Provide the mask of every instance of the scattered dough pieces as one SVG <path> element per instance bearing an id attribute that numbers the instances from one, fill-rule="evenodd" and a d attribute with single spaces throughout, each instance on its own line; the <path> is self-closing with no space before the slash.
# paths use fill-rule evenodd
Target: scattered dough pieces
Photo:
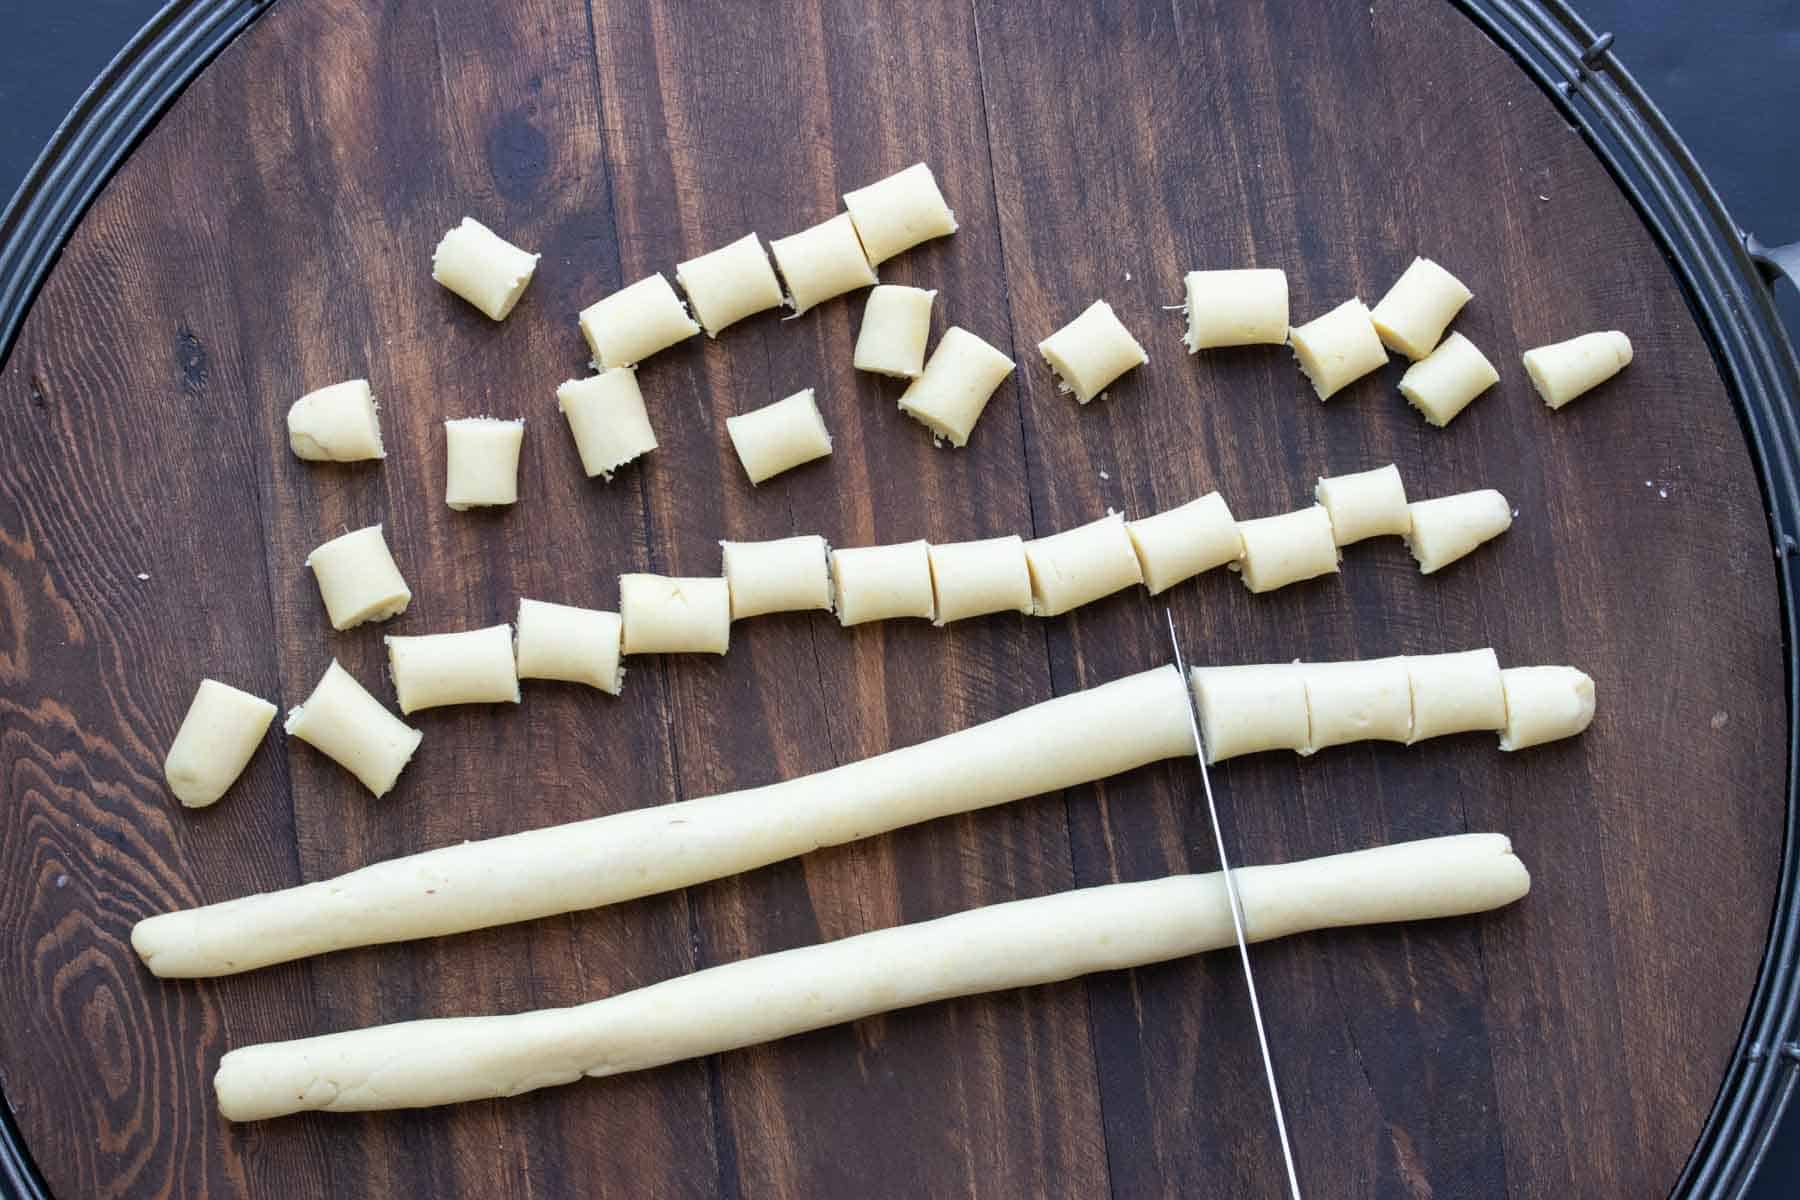
<path id="1" fill-rule="evenodd" d="M 1409 744 L 1423 739 L 1459 733 L 1503 729 L 1508 719 L 1499 660 L 1491 647 L 1464 652 L 1404 657 L 1412 696 L 1413 721 Z"/>
<path id="2" fill-rule="evenodd" d="M 385 458 L 378 416 L 378 408 L 367 379 L 354 379 L 316 390 L 303 396 L 290 407 L 287 417 L 290 446 L 294 454 L 302 460 L 348 462 Z"/>
<path id="3" fill-rule="evenodd" d="M 928 553 L 936 604 L 935 624 L 941 626 L 953 621 L 1005 611 L 1033 612 L 1032 582 L 1023 539 L 1015 535 L 958 543 L 930 545 Z"/>
<path id="4" fill-rule="evenodd" d="M 503 624 L 480 629 L 435 635 L 385 637 L 390 670 L 401 712 L 407 715 L 424 708 L 475 703 L 518 703 L 521 699 L 515 662 L 511 625 Z"/>
<path id="5" fill-rule="evenodd" d="M 1304 679 L 1300 667 L 1289 664 L 1256 665 L 1191 668 L 1192 684 L 1200 716 L 1207 763 L 1215 763 L 1244 754 L 1280 749 L 1306 753 L 1311 744 L 1310 720 Z"/>
<path id="6" fill-rule="evenodd" d="M 927 346 L 932 306 L 937 291 L 897 285 L 877 285 L 869 294 L 853 355 L 853 365 L 856 370 L 909 379 L 916 378 L 922 373 Z"/>
<path id="7" fill-rule="evenodd" d="M 584 379 L 566 381 L 557 388 L 558 407 L 565 415 L 587 476 L 611 480 L 613 472 L 657 447 L 634 368 L 613 368 Z"/>
<path id="8" fill-rule="evenodd" d="M 1553 410 L 1558 409 L 1617 374 L 1632 361 L 1633 351 L 1629 337 L 1619 330 L 1587 333 L 1566 341 L 1525 351 L 1523 364 L 1541 398 Z"/>
<path id="9" fill-rule="evenodd" d="M 1263 268 L 1191 271 L 1185 278 L 1187 328 L 1183 340 L 1190 354 L 1203 349 L 1262 344 L 1282 345 L 1289 339 L 1288 288 L 1284 270 Z"/>
<path id="10" fill-rule="evenodd" d="M 1412 729 L 1412 700 L 1405 658 L 1392 658 L 1303 664 L 1297 668 L 1305 685 L 1310 734 L 1304 755 L 1333 746 L 1364 740 L 1410 742 Z"/>
<path id="11" fill-rule="evenodd" d="M 1403 483 L 1396 465 L 1390 464 L 1381 468 L 1347 475 L 1319 478 L 1314 497 L 1327 511 L 1337 545 L 1341 547 L 1375 536 L 1408 534 L 1411 530 L 1411 518 Z"/>
<path id="12" fill-rule="evenodd" d="M 848 213 L 841 214 L 799 233 L 771 241 L 770 250 L 786 284 L 795 315 L 800 315 L 826 300 L 878 282 L 876 273 L 865 254 Z"/>
<path id="13" fill-rule="evenodd" d="M 871 621 L 911 617 L 935 619 L 935 603 L 927 542 L 919 540 L 902 544 L 831 550 L 831 564 L 839 622 L 846 627 Z"/>
<path id="14" fill-rule="evenodd" d="M 803 535 L 778 540 L 755 542 L 722 542 L 723 574 L 729 588 L 731 616 L 733 620 L 778 612 L 828 610 L 833 607 L 828 546 L 823 536 Z"/>
<path id="15" fill-rule="evenodd" d="M 1237 561 L 1243 555 L 1243 541 L 1238 525 L 1221 495 L 1213 492 L 1173 509 L 1125 524 L 1139 562 L 1144 582 L 1153 596 L 1200 573 Z"/>
<path id="16" fill-rule="evenodd" d="M 1054 616 L 1142 582 L 1141 567 L 1121 514 L 1109 512 L 1105 517 L 1076 528 L 1026 542 L 1024 548 L 1030 571 L 1034 603 L 1033 612 L 1039 616 Z"/>
<path id="17" fill-rule="evenodd" d="M 1576 668 L 1565 666 L 1512 667 L 1501 672 L 1506 704 L 1506 720 L 1499 744 L 1502 751 L 1514 751 L 1577 735 L 1589 726 L 1595 713 L 1595 686 L 1592 678 Z"/>
<path id="18" fill-rule="evenodd" d="M 403 723 L 334 660 L 306 702 L 291 709 L 283 727 L 288 734 L 310 744 L 356 776 L 377 798 L 388 792 L 422 740 L 422 732 Z"/>
<path id="19" fill-rule="evenodd" d="M 619 582 L 624 654 L 675 653 L 701 653 L 726 654 L 729 648 L 731 613 L 729 588 L 724 578 L 669 577 L 639 573 L 622 575 Z"/>
<path id="20" fill-rule="evenodd" d="M 405 611 L 412 596 L 386 544 L 382 526 L 376 524 L 332 539 L 313 550 L 303 564 L 312 569 L 333 629 L 343 631 L 369 621 L 384 621 Z"/>
<path id="21" fill-rule="evenodd" d="M 577 319 L 591 351 L 597 369 L 632 366 L 665 349 L 702 332 L 662 273 L 655 273 L 604 298 L 581 311 Z"/>
<path id="22" fill-rule="evenodd" d="M 1149 361 L 1147 353 L 1126 328 L 1106 300 L 1097 300 L 1073 320 L 1038 344 L 1039 351 L 1061 380 L 1061 390 L 1072 393 L 1080 404 L 1086 405 L 1126 372 Z"/>
<path id="23" fill-rule="evenodd" d="M 953 212 L 949 208 L 929 167 L 922 161 L 870 185 L 844 194 L 846 209 L 869 263 L 874 266 L 925 241 L 955 233 L 958 227 Z"/>
<path id="24" fill-rule="evenodd" d="M 1452 332 L 1432 353 L 1409 366 L 1399 384 L 1400 393 L 1435 426 L 1444 427 L 1478 396 L 1499 381 L 1498 372 L 1482 352 L 1462 334 Z"/>
<path id="25" fill-rule="evenodd" d="M 621 695 L 624 675 L 622 664 L 622 623 L 620 614 L 522 598 L 519 604 L 516 628 L 516 670 L 521 679 L 546 679 L 585 684 L 612 695 Z"/>
<path id="26" fill-rule="evenodd" d="M 1240 522 L 1238 528 L 1244 547 L 1241 559 L 1229 565 L 1232 570 L 1240 572 L 1243 583 L 1253 593 L 1266 592 L 1339 570 L 1339 554 L 1330 518 L 1324 506 L 1318 504 L 1289 513 Z"/>
<path id="27" fill-rule="evenodd" d="M 677 265 L 675 274 L 692 307 L 693 313 L 709 337 L 716 337 L 721 330 L 753 314 L 781 306 L 783 299 L 780 284 L 757 235 L 753 232 L 723 247 Z"/>
<path id="28" fill-rule="evenodd" d="M 1407 536 L 1408 546 L 1423 574 L 1431 574 L 1454 562 L 1509 528 L 1512 520 L 1511 505 L 1500 492 L 1492 488 L 1410 503 L 1412 530 Z"/>
<path id="29" fill-rule="evenodd" d="M 528 286 L 540 257 L 508 242 L 474 219 L 465 217 L 459 225 L 446 232 L 433 253 L 433 278 L 497 322 L 506 318 Z"/>
<path id="30" fill-rule="evenodd" d="M 995 391 L 1015 367 L 1012 359 L 977 336 L 958 326 L 946 330 L 920 376 L 909 385 L 899 400 L 900 410 L 929 427 L 936 439 L 946 439 L 955 447 L 965 446 L 973 428 Z"/>
<path id="31" fill-rule="evenodd" d="M 1387 355 L 1367 309 L 1359 298 L 1352 298 L 1324 315 L 1289 331 L 1289 340 L 1301 368 L 1323 402 L 1351 383 L 1386 364 Z"/>
<path id="32" fill-rule="evenodd" d="M 832 448 L 831 439 L 816 405 L 814 389 L 808 388 L 783 399 L 755 410 L 725 419 L 728 435 L 753 487 L 796 466 L 830 455 Z"/>
<path id="33" fill-rule="evenodd" d="M 1451 322 L 1472 296 L 1470 290 L 1450 272 L 1430 259 L 1417 256 L 1371 312 L 1370 317 L 1383 343 L 1389 348 L 1415 361 L 1423 359 L 1433 352 Z"/>
<path id="34" fill-rule="evenodd" d="M 446 483 L 446 504 L 454 510 L 464 511 L 472 507 L 512 505 L 518 498 L 518 470 L 525 424 L 522 419 L 506 420 L 484 417 L 446 420 L 445 425 L 447 460 Z"/>
<path id="35" fill-rule="evenodd" d="M 164 775 L 172 793 L 184 807 L 207 807 L 222 797 L 244 770 L 276 714 L 276 706 L 252 694 L 208 678 L 202 680 L 164 761 Z"/>

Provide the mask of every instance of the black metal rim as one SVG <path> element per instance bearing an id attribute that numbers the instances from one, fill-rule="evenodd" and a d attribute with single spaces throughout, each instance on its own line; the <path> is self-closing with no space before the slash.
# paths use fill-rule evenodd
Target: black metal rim
<path id="1" fill-rule="evenodd" d="M 1739 231 L 1683 143 L 1611 50 L 1611 35 L 1598 35 L 1562 0 L 1452 0 L 1548 93 L 1589 142 L 1658 240 L 1677 276 L 1731 391 L 1763 486 L 1778 567 L 1789 719 L 1788 782 L 1779 883 L 1761 969 L 1738 1043 L 1712 1111 L 1674 1193 L 1687 1198 L 1741 1196 L 1763 1157 L 1796 1082 L 1795 1018 L 1800 1009 L 1800 845 L 1795 838 L 1800 809 L 1800 634 L 1800 582 L 1794 567 L 1800 529 L 1800 430 L 1793 401 L 1800 399 L 1800 366 Z M 108 179 L 191 80 L 275 0 L 170 0 L 80 97 L 0 217 L 0 365 L 4 365 L 32 301 L 71 233 Z M 7 1104 L 0 1102 L 0 1191 L 23 1200 L 50 1200 Z"/>

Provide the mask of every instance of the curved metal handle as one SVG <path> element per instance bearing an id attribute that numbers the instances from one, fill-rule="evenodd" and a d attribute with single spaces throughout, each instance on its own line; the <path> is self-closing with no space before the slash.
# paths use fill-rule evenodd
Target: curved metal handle
<path id="1" fill-rule="evenodd" d="M 1744 233 L 1742 237 L 1745 248 L 1759 268 L 1769 284 L 1773 286 L 1779 276 L 1785 276 L 1790 283 L 1800 289 L 1800 242 L 1774 247 L 1765 246 L 1752 234 Z"/>

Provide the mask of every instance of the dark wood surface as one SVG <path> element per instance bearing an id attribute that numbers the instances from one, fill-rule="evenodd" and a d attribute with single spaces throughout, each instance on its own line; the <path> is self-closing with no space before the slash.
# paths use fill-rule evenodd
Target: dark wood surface
<path id="1" fill-rule="evenodd" d="M 1656 1195 L 1673 1182 L 1713 1098 L 1741 1019 L 1768 920 L 1780 834 L 1782 666 L 1766 520 L 1730 403 L 1667 267 L 1608 178 L 1543 96 L 1461 16 L 1440 3 L 913 6 L 756 9 L 722 4 L 282 4 L 202 75 L 110 186 L 64 253 L 0 379 L 0 1083 L 58 1196 L 1278 1195 L 1276 1156 L 1236 965 L 1228 955 L 900 1013 L 710 1060 L 456 1109 L 228 1125 L 215 1114 L 209 1076 L 227 1047 L 391 1020 L 571 1004 L 717 962 L 1025 895 L 1216 865 L 1183 763 L 834 850 L 672 896 L 420 945 L 363 950 L 219 981 L 159 983 L 130 954 L 129 926 L 149 913 L 328 876 L 393 854 L 787 777 L 932 736 L 1165 660 L 1159 607 L 1129 593 L 1059 619 L 839 628 L 823 613 L 740 624 L 729 657 L 634 664 L 624 698 L 532 683 L 519 709 L 427 711 L 420 757 L 380 802 L 310 750 L 272 740 L 217 809 L 182 812 L 163 790 L 159 761 L 203 672 L 295 704 L 334 656 L 386 696 L 380 636 L 509 620 L 517 594 L 612 607 L 621 570 L 714 574 L 718 540 L 820 531 L 837 544 L 1057 531 L 1115 507 L 1141 515 L 1219 487 L 1242 517 L 1301 504 L 1315 476 L 1397 461 L 1415 496 L 1499 486 L 1521 514 L 1505 538 L 1436 578 L 1420 578 L 1398 541 L 1352 547 L 1341 577 L 1254 598 L 1221 571 L 1170 593 L 1189 651 L 1217 662 L 1363 656 L 1495 645 L 1506 663 L 1576 662 L 1598 679 L 1600 715 L 1582 740 L 1508 757 L 1487 736 L 1235 761 L 1217 773 L 1239 858 L 1273 861 L 1473 828 L 1508 831 L 1536 877 L 1527 901 L 1487 918 L 1305 937 L 1258 952 L 1303 1178 L 1318 1196 Z M 609 290 L 752 230 L 778 237 L 836 212 L 840 193 L 923 157 L 933 164 L 964 228 L 883 266 L 883 279 L 940 288 L 939 310 L 1020 360 L 963 452 L 939 450 L 893 407 L 899 385 L 848 370 L 860 299 L 686 343 L 642 369 L 662 448 L 609 485 L 583 479 L 552 394 L 587 358 L 572 314 Z M 1399 363 L 1320 407 L 1284 350 L 1181 353 L 1180 273 L 1253 261 L 1287 268 L 1297 319 L 1358 293 L 1371 302 L 1418 251 L 1450 265 L 1477 293 L 1460 322 L 1505 378 L 1445 433 L 1428 429 L 1394 393 Z M 418 599 L 393 625 L 331 634 L 302 558 L 330 534 L 381 519 Z M 498 327 L 428 281 L 429 248 L 465 212 L 545 254 L 527 299 Z M 303 390 L 362 373 L 375 383 L 391 456 L 381 466 L 308 467 L 287 453 L 281 414 Z M 460 515 L 442 505 L 442 418 L 486 412 L 530 418 L 517 508 Z M 1086 409 L 1059 395 L 1033 346 L 1098 295 L 1115 304 L 1153 361 Z M 721 435 L 724 415 L 816 385 L 836 453 L 753 492 Z M 1623 381 L 1553 417 L 1529 393 L 1519 350 L 1596 326 L 1630 331 L 1639 358 Z"/>

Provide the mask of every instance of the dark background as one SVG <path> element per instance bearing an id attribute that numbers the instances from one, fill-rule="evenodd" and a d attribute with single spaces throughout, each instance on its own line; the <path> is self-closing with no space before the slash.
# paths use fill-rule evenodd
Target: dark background
<path id="1" fill-rule="evenodd" d="M 1576 0 L 1593 26 L 1616 33 L 1615 49 L 1680 131 L 1742 226 L 1772 244 L 1800 240 L 1800 0 Z M 159 0 L 0 0 L 0 195 L 10 195 L 74 101 L 105 63 L 159 7 Z M 1800 1105 L 1790 1110 L 1752 1197 L 1773 1200 L 1800 1194 Z M 1800 339 L 1800 296 L 1784 283 L 1780 303 L 1791 336 Z"/>

